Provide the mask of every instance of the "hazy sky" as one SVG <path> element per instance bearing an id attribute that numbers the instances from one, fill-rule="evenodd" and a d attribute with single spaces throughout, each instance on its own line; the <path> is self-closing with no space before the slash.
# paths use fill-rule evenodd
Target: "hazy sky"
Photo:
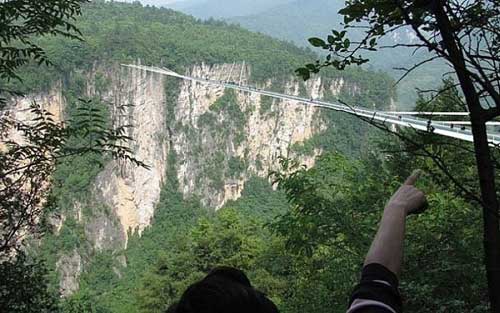
<path id="1" fill-rule="evenodd" d="M 158 6 L 167 6 L 172 4 L 181 2 L 185 2 L 187 0 L 138 0 L 142 3 L 146 5 L 146 4 Z M 137 0 L 119 0 L 117 1 L 126 2 L 133 2 Z"/>
<path id="2" fill-rule="evenodd" d="M 146 4 L 162 5 L 166 5 L 178 2 L 186 1 L 184 0 L 142 0 L 140 1 Z"/>
<path id="3" fill-rule="evenodd" d="M 193 15 L 199 18 L 207 18 L 211 17 L 222 18 L 228 18 L 238 16 L 244 16 L 262 12 L 276 6 L 292 2 L 298 0 L 139 0 L 142 4 L 147 5 L 163 6 L 178 10 L 188 14 Z M 122 0 L 121 1 L 132 2 L 135 0 Z M 308 0 L 313 2 L 316 0 Z"/>

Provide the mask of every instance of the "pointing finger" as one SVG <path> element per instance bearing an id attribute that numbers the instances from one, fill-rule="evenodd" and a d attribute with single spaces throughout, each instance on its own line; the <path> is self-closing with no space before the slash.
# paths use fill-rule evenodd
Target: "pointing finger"
<path id="1" fill-rule="evenodd" d="M 414 185 L 420 176 L 421 174 L 421 170 L 417 169 L 412 174 L 412 175 L 407 178 L 404 184 L 407 185 Z"/>

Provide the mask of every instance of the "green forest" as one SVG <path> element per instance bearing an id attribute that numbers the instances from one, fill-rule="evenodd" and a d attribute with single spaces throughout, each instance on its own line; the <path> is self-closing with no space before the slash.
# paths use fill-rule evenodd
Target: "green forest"
<path id="1" fill-rule="evenodd" d="M 93 154 L 72 156 L 58 162 L 52 180 L 53 185 L 42 215 L 43 235 L 31 241 L 27 254 L 13 264 L 1 263 L 0 305 L 9 308 L 8 312 L 109 313 L 162 313 L 179 298 L 187 286 L 202 278 L 215 266 L 233 266 L 245 271 L 256 288 L 268 295 L 283 313 L 338 313 L 346 311 L 351 291 L 358 281 L 361 268 L 386 202 L 413 169 L 420 168 L 426 173 L 417 186 L 428 195 L 429 209 L 425 214 L 409 218 L 401 284 L 405 313 L 458 312 L 479 313 L 489 310 L 483 258 L 481 209 L 468 195 L 448 181 L 450 173 L 478 190 L 474 154 L 454 152 L 454 146 L 462 143 L 449 138 L 446 144 L 436 135 L 401 130 L 401 136 L 388 133 L 346 114 L 326 111 L 318 117 L 327 127 L 307 141 L 291 147 L 297 155 L 310 155 L 317 147 L 323 151 L 309 170 L 293 159 L 281 158 L 278 168 L 266 177 L 253 176 L 245 183 L 241 198 L 227 203 L 218 210 L 204 206 L 200 198 L 183 196 L 174 172 L 179 165 L 174 151 L 169 151 L 167 173 L 151 225 L 140 234 L 130 232 L 126 249 L 111 248 L 98 251 L 91 247 L 83 226 L 89 217 L 106 216 L 118 223 L 110 208 L 91 200 L 94 180 L 111 158 L 107 155 Z M 159 65 L 181 72 L 196 64 L 219 64 L 245 61 L 252 67 L 250 84 L 264 85 L 268 80 L 278 89 L 294 76 L 294 70 L 319 57 L 312 50 L 245 30 L 241 27 L 214 20 L 202 21 L 168 9 L 98 0 L 83 6 L 83 14 L 74 21 L 82 36 L 82 41 L 47 35 L 35 41 L 46 51 L 52 65 L 40 65 L 34 62 L 22 67 L 19 72 L 22 81 L 2 81 L 3 87 L 29 93 L 49 90 L 57 81 L 62 81 L 67 106 L 65 114 L 77 126 L 81 117 L 77 109 L 85 93 L 87 75 L 93 69 L 104 66 L 117 69 L 122 62 Z M 326 92 L 324 100 L 341 99 L 347 103 L 385 109 L 395 96 L 394 81 L 388 74 L 350 67 L 344 71 L 326 69 L 319 74 L 326 82 L 340 78 L 359 87 L 360 93 L 341 92 L 337 97 Z M 66 298 L 60 298 L 57 262 L 60 255 L 78 250 L 84 261 L 78 291 Z M 454 110 L 462 95 L 449 81 L 444 81 L 441 95 L 431 98 L 420 97 L 415 105 L 417 110 Z M 246 117 L 239 108 L 235 92 L 227 92 L 209 109 L 214 112 L 226 110 L 232 118 L 231 127 L 240 127 Z M 74 202 L 82 203 L 83 220 L 79 221 L 69 216 L 56 233 L 48 217 L 74 210 Z M 89 100 L 88 105 L 100 113 L 103 124 L 109 124 L 110 113 L 107 105 L 97 97 Z M 235 175 L 246 167 L 245 159 L 231 159 L 225 172 Z M 164 85 L 169 91 L 167 114 L 172 114 L 171 100 L 178 88 L 178 82 L 168 79 Z M 96 76 L 96 89 L 105 91 L 109 82 Z M 71 138 L 70 145 L 84 144 L 81 138 Z M 440 160 L 436 163 L 425 151 L 432 151 Z M 23 290 L 24 301 L 14 290 Z M 473 149 L 472 144 L 466 143 L 464 151 Z M 443 164 L 448 166 L 449 173 L 442 172 Z"/>

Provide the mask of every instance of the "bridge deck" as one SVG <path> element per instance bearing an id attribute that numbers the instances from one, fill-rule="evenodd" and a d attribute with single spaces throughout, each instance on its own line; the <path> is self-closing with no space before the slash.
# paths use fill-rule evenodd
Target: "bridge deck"
<path id="1" fill-rule="evenodd" d="M 232 82 L 212 80 L 205 78 L 199 78 L 182 75 L 167 69 L 155 67 L 136 65 L 122 65 L 124 66 L 160 74 L 209 85 L 220 86 L 241 91 L 259 94 L 279 99 L 296 101 L 305 105 L 333 110 L 375 120 L 380 122 L 407 127 L 423 131 L 433 132 L 440 135 L 471 142 L 474 140 L 470 129 L 463 126 L 457 126 L 465 122 L 458 122 L 454 124 L 444 121 L 437 121 L 415 117 L 412 115 L 446 115 L 467 116 L 468 112 L 390 112 L 374 110 L 370 110 L 359 106 L 349 106 L 339 103 L 331 103 L 319 100 L 305 98 L 297 96 L 283 94 L 265 90 L 250 86 L 243 86 Z M 490 132 L 488 135 L 488 141 L 493 145 L 500 145 L 500 134 Z M 489 125 L 497 125 L 495 123 Z"/>

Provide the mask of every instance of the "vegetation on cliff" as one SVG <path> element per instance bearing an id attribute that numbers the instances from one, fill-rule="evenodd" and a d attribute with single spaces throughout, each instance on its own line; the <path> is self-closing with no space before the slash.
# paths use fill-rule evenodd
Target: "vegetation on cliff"
<path id="1" fill-rule="evenodd" d="M 400 152 L 373 153 L 354 159 L 333 151 L 320 157 L 315 167 L 308 170 L 301 167 L 292 160 L 283 159 L 280 170 L 272 175 L 280 188 L 274 192 L 266 179 L 256 178 L 247 183 L 242 198 L 215 212 L 204 210 L 196 199 L 186 200 L 176 191 L 177 182 L 171 176 L 165 186 L 154 223 L 141 237 L 133 236 L 128 249 L 123 253 L 129 263 L 127 268 L 120 268 L 121 276 L 107 274 L 113 259 L 111 255 L 95 260 L 90 268 L 82 277 L 81 290 L 66 301 L 66 308 L 86 307 L 98 312 L 162 312 L 179 297 L 186 286 L 198 279 L 211 268 L 220 264 L 238 267 L 246 271 L 256 287 L 267 293 L 283 312 L 345 312 L 350 291 L 356 283 L 360 268 L 385 202 L 400 181 L 412 168 L 419 167 L 430 173 L 438 173 L 434 163 Z M 430 175 L 423 178 L 419 185 L 429 196 L 430 210 L 424 215 L 412 218 L 409 224 L 402 285 L 405 312 L 483 312 L 487 309 L 486 288 L 481 260 L 482 251 L 480 234 L 481 220 L 480 212 L 460 196 L 460 191 L 441 186 L 443 176 Z M 462 162 L 461 170 L 472 172 L 474 164 L 468 160 L 459 161 L 446 150 L 441 150 L 443 159 L 448 162 Z M 381 150 L 399 151 L 405 144 L 393 138 L 378 145 Z M 436 100 L 433 104 L 447 105 L 453 92 Z M 426 149 L 440 149 L 431 138 L 427 138 Z"/>
<path id="2" fill-rule="evenodd" d="M 175 174 L 178 164 L 174 150 L 169 152 L 167 174 L 152 224 L 140 234 L 130 232 L 127 249 L 92 249 L 84 229 L 72 212 L 58 231 L 47 220 L 47 234 L 35 255 L 46 259 L 50 273 L 34 267 L 27 270 L 42 286 L 49 275 L 52 288 L 33 291 L 42 298 L 41 304 L 64 313 L 83 312 L 162 312 L 179 297 L 184 288 L 216 265 L 234 265 L 246 271 L 256 286 L 268 294 L 283 312 L 345 312 L 349 291 L 356 282 L 361 263 L 385 201 L 398 182 L 412 168 L 421 167 L 432 173 L 437 172 L 433 164 L 405 153 L 387 152 L 399 150 L 405 145 L 392 137 L 392 143 L 379 133 L 367 134 L 367 126 L 352 118 L 332 113 L 320 116 L 329 128 L 305 143 L 294 147 L 295 153 L 310 154 L 316 147 L 325 151 L 314 168 L 308 170 L 295 166 L 293 160 L 282 160 L 281 169 L 272 176 L 277 182 L 278 190 L 273 189 L 267 178 L 253 177 L 246 183 L 241 199 L 228 203 L 218 211 L 203 206 L 199 197 L 183 197 Z M 252 68 L 251 82 L 260 84 L 271 80 L 275 87 L 290 79 L 292 71 L 314 56 L 310 51 L 220 22 L 203 22 L 167 9 L 145 8 L 140 5 L 96 1 L 86 6 L 77 24 L 85 41 L 73 41 L 50 37 L 38 39 L 56 66 L 48 68 L 30 65 L 20 73 L 25 83 L 15 86 L 30 92 L 44 90 L 57 80 L 62 79 L 69 104 L 67 113 L 72 117 L 76 99 L 84 94 L 88 71 L 96 67 L 136 61 L 161 65 L 180 71 L 202 62 L 210 64 L 246 61 Z M 411 221 L 403 289 L 407 312 L 482 312 L 486 309 L 485 287 L 480 259 L 479 212 L 453 190 L 441 187 L 443 176 L 425 177 L 421 186 L 430 196 L 431 212 Z M 54 175 L 55 184 L 46 213 L 72 211 L 77 202 L 84 216 L 103 213 L 108 217 L 113 215 L 110 210 L 90 201 L 91 184 L 107 159 L 100 157 L 71 158 L 59 165 Z M 393 95 L 392 80 L 385 75 L 357 69 L 343 72 L 326 71 L 323 80 L 342 79 L 347 85 L 338 96 L 351 103 L 382 107 L 388 104 Z M 57 304 L 54 294 L 58 289 L 57 261 L 59 256 L 71 250 L 80 253 L 83 259 L 83 269 L 78 281 L 80 289 Z M 205 123 L 212 123 L 214 115 L 224 111 L 232 118 L 230 125 L 237 137 L 245 113 L 234 103 L 236 96 L 229 91 L 211 107 Z M 222 170 L 235 177 L 245 166 L 245 159 L 230 159 L 227 168 L 218 168 L 216 163 L 207 167 L 205 173 L 217 182 Z M 177 85 L 167 80 L 167 114 L 171 120 Z M 460 169 L 471 175 L 475 172 L 465 158 L 460 160 L 443 150 L 443 159 L 465 165 Z M 106 90 L 107 80 L 94 78 L 99 89 Z M 448 105 L 449 98 L 443 96 L 434 101 L 439 105 Z M 438 149 L 431 138 L 426 143 L 430 149 Z M 377 148 L 372 144 L 374 137 L 382 142 Z M 335 95 L 327 93 L 324 98 L 334 101 Z M 95 105 L 105 110 L 105 104 L 96 100 Z M 0 272 L 11 272 L 8 267 L 0 267 Z M 271 109 L 267 102 L 264 113 Z"/>

